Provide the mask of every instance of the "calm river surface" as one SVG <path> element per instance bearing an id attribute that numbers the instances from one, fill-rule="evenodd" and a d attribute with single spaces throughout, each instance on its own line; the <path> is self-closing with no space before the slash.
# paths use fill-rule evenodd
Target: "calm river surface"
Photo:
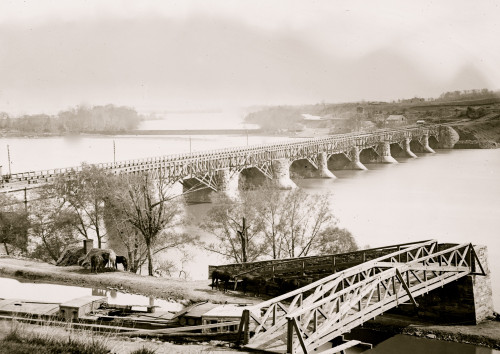
<path id="1" fill-rule="evenodd" d="M 392 165 L 368 164 L 368 171 L 333 171 L 338 179 L 304 179 L 296 181 L 299 186 L 312 193 L 330 193 L 333 212 L 339 220 L 339 225 L 348 229 L 354 234 L 360 246 L 369 245 L 373 247 L 434 238 L 441 242 L 447 242 L 484 244 L 488 246 L 494 294 L 495 308 L 500 311 L 500 150 L 437 150 L 437 154 L 422 154 L 416 159 L 397 159 L 401 163 Z M 91 163 L 113 161 L 113 141 L 115 141 L 117 160 L 188 152 L 191 145 L 192 151 L 246 145 L 246 136 L 229 136 L 159 136 L 80 137 L 22 138 L 5 138 L 0 141 L 0 163 L 7 172 L 6 144 L 10 145 L 12 172 L 79 165 L 83 160 Z M 207 279 L 207 264 L 217 264 L 225 261 L 214 255 L 207 255 L 203 250 L 192 250 L 192 259 L 184 262 L 184 269 L 194 279 Z M 199 220 L 210 207 L 210 203 L 188 206 L 190 216 Z M 258 144 L 283 139 L 269 136 L 249 136 L 249 144 Z M 211 238 L 194 227 L 190 232 L 196 232 L 206 239 Z"/>

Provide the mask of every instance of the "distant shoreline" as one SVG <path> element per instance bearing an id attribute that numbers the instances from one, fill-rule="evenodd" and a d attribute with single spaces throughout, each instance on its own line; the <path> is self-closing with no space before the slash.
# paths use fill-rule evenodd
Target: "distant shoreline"
<path id="1" fill-rule="evenodd" d="M 245 134 L 253 135 L 265 133 L 263 129 L 198 129 L 194 130 L 182 129 L 177 130 L 137 130 L 122 132 L 115 132 L 111 134 L 115 135 L 219 135 L 236 134 L 240 135 Z M 110 133 L 103 132 L 98 134 L 110 134 Z"/>
<path id="2" fill-rule="evenodd" d="M 132 135 L 212 135 L 257 135 L 266 133 L 266 130 L 260 129 L 202 129 L 190 130 L 186 129 L 170 130 L 140 130 L 118 131 L 85 132 L 66 134 L 47 133 L 39 134 L 33 134 L 25 132 L 14 131 L 6 131 L 0 132 L 0 137 L 27 138 L 59 137 L 76 136 L 98 136 L 107 135 L 111 136 Z"/>

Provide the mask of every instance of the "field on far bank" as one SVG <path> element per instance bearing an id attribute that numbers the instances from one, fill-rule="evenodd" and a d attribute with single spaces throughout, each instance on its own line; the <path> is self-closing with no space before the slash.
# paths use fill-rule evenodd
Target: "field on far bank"
<path id="1" fill-rule="evenodd" d="M 3 255 L 0 259 L 0 276 L 11 277 L 27 280 L 34 283 L 49 283 L 102 289 L 111 288 L 126 292 L 168 300 L 181 301 L 185 304 L 203 301 L 209 301 L 215 303 L 259 303 L 262 299 L 249 296 L 244 296 L 238 292 L 229 291 L 225 293 L 217 290 L 211 290 L 210 279 L 191 281 L 173 278 L 159 278 L 135 274 L 123 271 L 109 271 L 96 274 L 90 273 L 91 270 L 76 266 L 61 267 L 39 261 L 28 259 L 15 258 Z"/>

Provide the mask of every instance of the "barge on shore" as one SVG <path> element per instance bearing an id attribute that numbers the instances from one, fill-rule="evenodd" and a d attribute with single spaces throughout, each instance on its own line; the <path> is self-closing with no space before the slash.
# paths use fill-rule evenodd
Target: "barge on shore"
<path id="1" fill-rule="evenodd" d="M 171 338 L 178 338 L 181 333 L 186 340 L 207 339 L 233 339 L 237 332 L 245 304 L 227 304 L 221 305 L 205 302 L 194 304 L 176 313 L 159 309 L 155 306 L 147 305 L 123 305 L 109 304 L 106 296 L 85 296 L 62 303 L 39 302 L 15 299 L 0 299 L 0 319 L 15 319 L 20 321 L 36 323 L 65 324 L 71 323 L 73 327 L 103 331 L 113 331 L 120 335 Z"/>

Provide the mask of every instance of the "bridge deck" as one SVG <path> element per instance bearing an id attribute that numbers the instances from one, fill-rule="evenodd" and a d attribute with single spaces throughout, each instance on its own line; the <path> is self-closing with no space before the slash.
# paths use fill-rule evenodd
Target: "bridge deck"
<path id="1" fill-rule="evenodd" d="M 100 168 L 116 174 L 133 173 L 148 171 L 155 173 L 161 171 L 168 180 L 173 183 L 189 177 L 194 177 L 203 179 L 221 169 L 230 169 L 234 171 L 240 171 L 245 168 L 256 167 L 266 173 L 269 168 L 269 161 L 284 158 L 292 160 L 303 159 L 315 160 L 318 153 L 323 152 L 329 155 L 345 152 L 354 147 L 367 148 L 383 143 L 400 143 L 406 139 L 419 139 L 426 135 L 438 136 L 438 125 L 430 126 L 410 126 L 397 129 L 383 129 L 368 133 L 356 133 L 337 135 L 306 139 L 291 139 L 285 142 L 213 150 L 122 161 L 95 164 Z M 44 183 L 50 183 L 57 178 L 70 176 L 81 171 L 83 166 L 66 167 L 39 171 L 29 171 L 0 175 L 0 190 L 26 187 L 35 188 Z"/>
<path id="2" fill-rule="evenodd" d="M 425 293 L 461 278 L 470 274 L 485 274 L 471 244 L 457 245 L 440 250 L 436 241 L 426 241 L 360 264 L 340 272 L 333 274 L 302 288 L 250 307 L 243 316 L 240 326 L 241 334 L 248 338 L 253 334 L 246 344 L 246 348 L 275 353 L 307 353 L 324 348 L 332 340 L 380 314 L 403 303 L 410 302 L 417 306 L 416 298 Z M 475 273 L 478 266 L 481 272 Z"/>

